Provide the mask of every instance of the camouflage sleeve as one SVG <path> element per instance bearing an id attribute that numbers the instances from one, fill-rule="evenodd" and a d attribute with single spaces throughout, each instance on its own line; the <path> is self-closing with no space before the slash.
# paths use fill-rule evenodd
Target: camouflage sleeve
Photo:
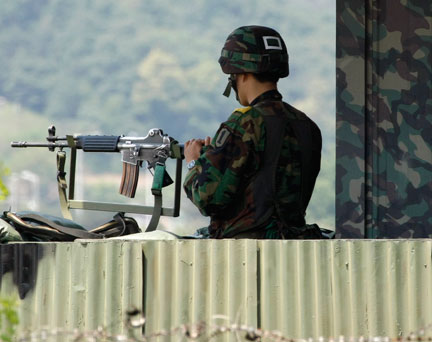
<path id="1" fill-rule="evenodd" d="M 208 216 L 217 215 L 225 210 L 232 202 L 236 194 L 240 189 L 243 179 L 247 178 L 248 174 L 256 170 L 258 163 L 258 151 L 264 147 L 260 145 L 261 126 L 253 116 L 241 113 L 234 112 L 227 121 L 222 124 L 217 132 L 210 145 L 204 149 L 203 154 L 196 160 L 196 167 L 189 171 L 185 178 L 184 187 L 186 193 L 188 197 L 198 208 L 203 215 Z"/>

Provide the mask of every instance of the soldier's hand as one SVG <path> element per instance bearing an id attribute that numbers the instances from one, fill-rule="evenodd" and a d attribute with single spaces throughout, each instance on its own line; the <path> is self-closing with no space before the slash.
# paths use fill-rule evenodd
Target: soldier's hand
<path id="1" fill-rule="evenodd" d="M 186 162 L 187 163 L 191 162 L 190 161 L 198 159 L 201 153 L 202 146 L 207 143 L 207 139 L 191 139 L 187 141 L 186 140 L 184 147 L 184 154 Z"/>

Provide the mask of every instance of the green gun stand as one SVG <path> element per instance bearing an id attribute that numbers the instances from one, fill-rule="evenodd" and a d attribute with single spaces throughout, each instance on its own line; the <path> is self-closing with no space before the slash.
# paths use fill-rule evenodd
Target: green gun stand
<path id="1" fill-rule="evenodd" d="M 161 215 L 162 216 L 178 217 L 180 212 L 181 177 L 182 175 L 182 162 L 181 158 L 176 158 L 176 167 L 174 204 L 174 208 L 164 208 L 162 205 L 162 189 L 163 179 L 165 172 L 165 165 L 160 164 L 156 165 L 153 179 L 152 192 L 154 199 L 154 207 L 148 206 L 128 204 L 78 200 L 74 198 L 75 182 L 76 158 L 77 149 L 74 147 L 73 140 L 69 144 L 71 151 L 71 157 L 69 173 L 69 187 L 66 180 L 66 172 L 64 171 L 66 162 L 66 152 L 62 150 L 57 152 L 57 178 L 59 197 L 62 215 L 68 219 L 72 219 L 70 209 L 77 209 L 116 212 L 152 215 L 150 222 L 145 231 L 148 232 L 156 230 Z"/>

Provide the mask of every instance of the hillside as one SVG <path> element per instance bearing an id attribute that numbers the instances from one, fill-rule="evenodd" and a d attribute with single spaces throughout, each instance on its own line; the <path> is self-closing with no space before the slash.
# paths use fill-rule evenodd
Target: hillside
<path id="1" fill-rule="evenodd" d="M 332 227 L 334 220 L 334 132 L 335 121 L 334 90 L 334 3 L 329 7 L 329 1 L 249 1 L 247 8 L 243 2 L 223 0 L 216 2 L 190 1 L 182 0 L 174 2 L 166 0 L 151 3 L 132 0 L 123 1 L 105 0 L 67 2 L 58 0 L 21 0 L 0 3 L 0 61 L 3 69 L 0 75 L 0 115 L 3 123 L 0 129 L 0 158 L 14 173 L 27 168 L 41 175 L 41 195 L 51 204 L 47 210 L 52 210 L 56 195 L 52 185 L 48 185 L 49 172 L 54 171 L 53 156 L 45 151 L 37 153 L 11 150 L 8 143 L 12 140 L 42 140 L 46 135 L 46 127 L 52 123 L 57 126 L 59 134 L 84 133 L 144 135 L 151 127 L 160 127 L 181 142 L 193 137 L 213 135 L 219 125 L 238 105 L 234 98 L 227 99 L 221 95 L 226 83 L 226 75 L 221 73 L 217 60 L 225 38 L 236 27 L 247 24 L 271 25 L 283 35 L 289 50 L 291 75 L 280 83 L 280 89 L 287 101 L 310 115 L 322 129 L 324 140 L 323 166 L 309 211 L 310 220 Z M 87 165 L 86 173 L 97 174 L 101 172 L 100 159 Z M 103 168 L 114 168 L 114 160 Z M 191 216 L 200 216 L 197 210 Z"/>

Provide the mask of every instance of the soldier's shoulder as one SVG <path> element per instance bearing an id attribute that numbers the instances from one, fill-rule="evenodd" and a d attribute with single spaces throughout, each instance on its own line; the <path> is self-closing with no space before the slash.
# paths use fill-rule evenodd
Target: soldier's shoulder
<path id="1" fill-rule="evenodd" d="M 292 116 L 292 119 L 296 120 L 307 121 L 312 129 L 316 131 L 320 134 L 320 130 L 317 124 L 307 115 L 305 113 L 289 104 L 285 103 L 284 102 L 285 107 Z"/>
<path id="2" fill-rule="evenodd" d="M 284 103 L 285 107 L 296 119 L 305 120 L 309 119 L 309 117 L 302 111 L 287 103 Z"/>
<path id="3" fill-rule="evenodd" d="M 242 128 L 251 127 L 256 127 L 261 125 L 263 120 L 261 115 L 252 105 L 247 107 L 243 107 L 237 109 L 232 113 L 229 121 L 234 125 L 238 127 L 244 127 Z"/>
<path id="4" fill-rule="evenodd" d="M 256 146 L 258 146 L 262 135 L 263 134 L 264 120 L 261 114 L 256 108 L 250 106 L 248 107 L 240 108 L 233 112 L 232 117 L 232 121 L 227 125 L 232 128 L 233 132 L 239 132 L 243 141 L 253 141 Z"/>
<path id="5" fill-rule="evenodd" d="M 241 107 L 234 110 L 234 112 L 238 112 L 244 114 L 251 110 L 254 107 L 250 106 L 246 106 L 248 107 Z"/>
<path id="6" fill-rule="evenodd" d="M 252 120 L 254 120 L 260 116 L 259 111 L 255 110 L 257 109 L 251 106 L 246 106 L 248 107 L 243 107 L 235 109 L 231 115 L 231 118 L 239 122 L 246 122 Z"/>
<path id="7" fill-rule="evenodd" d="M 235 121 L 239 121 L 245 117 L 246 116 L 248 116 L 252 108 L 251 106 L 247 106 L 249 107 L 244 107 L 236 108 L 231 114 L 230 119 Z"/>

